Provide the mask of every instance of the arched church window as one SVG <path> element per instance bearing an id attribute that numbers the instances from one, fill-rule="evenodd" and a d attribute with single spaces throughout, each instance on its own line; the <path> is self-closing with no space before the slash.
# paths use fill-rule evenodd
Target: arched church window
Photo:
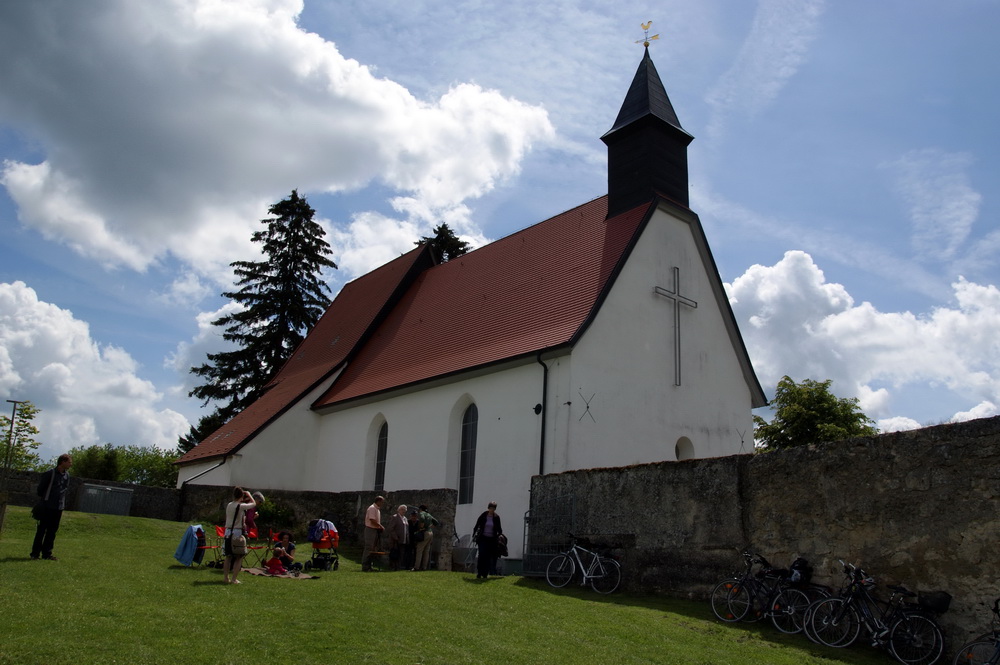
<path id="1" fill-rule="evenodd" d="M 685 437 L 680 437 L 675 446 L 675 456 L 677 461 L 680 461 L 694 458 L 695 454 L 693 444 L 689 438 Z"/>
<path id="2" fill-rule="evenodd" d="M 386 460 L 388 433 L 388 427 L 387 423 L 383 423 L 378 433 L 375 463 L 375 480 L 373 490 L 378 491 L 384 490 L 385 467 Z"/>
<path id="3" fill-rule="evenodd" d="M 461 447 L 459 481 L 459 504 L 468 504 L 473 502 L 473 498 L 478 420 L 478 410 L 475 404 L 471 404 L 464 412 L 462 422 Z"/>

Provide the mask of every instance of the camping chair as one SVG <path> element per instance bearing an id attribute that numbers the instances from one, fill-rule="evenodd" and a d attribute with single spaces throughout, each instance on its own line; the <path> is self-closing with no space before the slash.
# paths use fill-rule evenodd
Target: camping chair
<path id="1" fill-rule="evenodd" d="M 455 536 L 452 552 L 452 556 L 453 570 L 464 572 L 475 572 L 477 564 L 478 548 L 473 539 L 472 534 L 467 534 L 460 537 Z"/>
<path id="2" fill-rule="evenodd" d="M 200 524 L 196 526 L 196 532 L 197 546 L 193 561 L 195 564 L 204 565 L 207 567 L 219 567 L 221 559 L 221 545 L 213 542 L 209 543 L 206 535 Z"/>
<path id="3" fill-rule="evenodd" d="M 186 566 L 199 566 L 204 564 L 209 567 L 214 567 L 214 563 L 218 560 L 218 546 L 206 544 L 206 537 L 201 525 L 192 525 L 187 528 L 174 556 L 182 564 Z M 204 562 L 206 553 L 210 553 L 209 562 Z"/>
<path id="4" fill-rule="evenodd" d="M 267 556 L 272 546 L 270 540 L 266 538 L 259 538 L 259 528 L 248 529 L 246 534 L 247 542 L 247 553 L 245 557 L 245 567 L 261 566 L 269 557 Z"/>
<path id="5" fill-rule="evenodd" d="M 197 552 L 195 556 L 195 562 L 210 568 L 222 567 L 223 559 L 223 539 L 224 530 L 219 526 L 214 527 L 215 535 L 213 536 L 202 530 L 201 525 L 196 525 L 197 531 L 201 533 L 198 537 Z"/>

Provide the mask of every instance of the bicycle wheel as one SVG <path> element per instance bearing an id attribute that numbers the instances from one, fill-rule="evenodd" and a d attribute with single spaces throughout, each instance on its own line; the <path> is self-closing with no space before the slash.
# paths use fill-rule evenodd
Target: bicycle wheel
<path id="1" fill-rule="evenodd" d="M 753 610 L 754 606 L 755 590 L 754 582 L 751 580 L 741 580 L 735 585 L 729 598 L 729 608 L 736 621 L 756 621 L 757 619 Z"/>
<path id="2" fill-rule="evenodd" d="M 806 592 L 810 599 L 810 603 L 802 616 L 803 632 L 812 642 L 819 644 L 819 640 L 813 634 L 811 628 L 811 619 L 813 610 L 817 603 L 832 596 L 822 589 L 807 587 Z"/>
<path id="3" fill-rule="evenodd" d="M 778 593 L 771 603 L 770 612 L 772 622 L 778 630 L 785 633 L 794 634 L 803 631 L 803 617 L 810 603 L 808 596 L 800 590 L 792 588 L 785 588 Z"/>
<path id="4" fill-rule="evenodd" d="M 846 647 L 853 643 L 860 631 L 861 626 L 855 608 L 845 604 L 845 600 L 841 598 L 827 598 L 813 605 L 811 619 L 811 633 L 821 645 L 833 647 Z"/>
<path id="5" fill-rule="evenodd" d="M 549 563 L 546 570 L 546 579 L 551 586 L 558 588 L 564 587 L 573 577 L 575 570 L 575 564 L 571 557 L 564 554 L 560 554 L 553 558 Z"/>
<path id="6" fill-rule="evenodd" d="M 755 622 L 760 621 L 770 616 L 771 608 L 771 601 L 775 594 L 775 590 L 767 584 L 754 581 L 745 585 L 747 591 L 750 599 L 750 605 L 742 620 L 748 622 Z M 742 602 L 742 596 L 737 596 L 736 602 Z"/>
<path id="7" fill-rule="evenodd" d="M 730 604 L 730 600 L 737 590 L 742 584 L 740 580 L 735 578 L 724 580 L 715 586 L 711 595 L 711 602 L 713 613 L 720 621 L 729 622 L 734 622 L 739 621 L 741 617 L 736 616 Z"/>
<path id="8" fill-rule="evenodd" d="M 991 639 L 987 640 L 980 639 L 966 644 L 961 647 L 957 653 L 953 661 L 953 665 L 993 665 L 1000 661 L 1000 642 L 995 642 Z"/>
<path id="9" fill-rule="evenodd" d="M 594 591 L 603 594 L 608 594 L 613 592 L 618 589 L 621 579 L 621 570 L 620 565 L 616 560 L 604 557 L 599 557 L 594 571 L 594 575 L 590 580 L 590 584 Z"/>
<path id="10" fill-rule="evenodd" d="M 930 617 L 919 614 L 906 614 L 895 622 L 890 629 L 888 642 L 890 651 L 898 661 L 907 665 L 932 665 L 942 656 L 944 645 L 943 633 L 937 625 Z"/>

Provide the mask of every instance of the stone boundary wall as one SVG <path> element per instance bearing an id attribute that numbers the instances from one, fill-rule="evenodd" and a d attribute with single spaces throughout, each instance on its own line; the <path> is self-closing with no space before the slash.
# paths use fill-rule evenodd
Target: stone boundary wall
<path id="1" fill-rule="evenodd" d="M 223 525 L 225 506 L 231 500 L 232 486 L 188 485 L 181 489 L 147 487 L 124 483 L 74 477 L 71 470 L 71 482 L 67 493 L 66 506 L 68 510 L 78 510 L 80 493 L 85 483 L 133 490 L 129 516 L 185 522 L 201 522 L 205 525 Z M 293 524 L 301 525 L 292 531 L 300 543 L 305 541 L 307 524 L 311 519 L 323 518 L 335 522 L 343 544 L 359 545 L 364 512 L 379 493 L 373 491 L 355 492 L 288 491 L 263 488 L 248 488 L 254 491 L 260 490 L 265 496 L 293 514 Z M 432 542 L 432 556 L 437 559 L 439 569 L 450 569 L 457 491 L 450 489 L 402 490 L 381 493 L 387 500 L 381 514 L 385 525 L 398 505 L 427 505 L 429 510 L 441 523 Z M 36 490 L 41 474 L 34 472 L 11 472 L 8 488 L 8 501 L 11 505 L 32 506 L 37 501 Z M 259 519 L 258 526 L 268 527 Z"/>
<path id="2" fill-rule="evenodd" d="M 180 495 L 176 489 L 141 486 L 127 483 L 81 478 L 72 475 L 72 468 L 70 474 L 70 485 L 67 491 L 66 506 L 67 510 L 78 510 L 80 493 L 85 484 L 107 487 L 128 489 L 133 491 L 130 509 L 130 516 L 169 520 L 176 520 L 180 509 Z M 10 505 L 33 506 L 38 500 L 36 493 L 41 473 L 20 471 L 11 471 L 8 483 L 8 501 Z"/>
<path id="3" fill-rule="evenodd" d="M 532 510 L 565 496 L 575 496 L 575 530 L 621 556 L 625 587 L 634 591 L 652 591 L 705 599 L 715 582 L 741 568 L 740 548 L 750 547 L 776 566 L 788 566 L 796 556 L 805 556 L 815 568 L 815 581 L 839 587 L 842 577 L 839 559 L 860 564 L 881 586 L 900 583 L 915 591 L 946 590 L 954 596 L 950 611 L 940 618 L 954 645 L 989 628 L 989 613 L 981 604 L 1000 596 L 1000 558 L 995 554 L 1000 532 L 1000 417 L 761 454 L 569 472 L 535 477 L 532 484 Z"/>

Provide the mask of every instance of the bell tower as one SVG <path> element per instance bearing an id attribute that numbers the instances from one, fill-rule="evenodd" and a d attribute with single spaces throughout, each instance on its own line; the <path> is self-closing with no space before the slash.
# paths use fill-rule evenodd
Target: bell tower
<path id="1" fill-rule="evenodd" d="M 689 205 L 688 182 L 687 147 L 693 139 L 681 126 L 650 56 L 647 42 L 643 59 L 640 63 L 613 127 L 601 139 L 608 147 L 608 218 L 648 201 L 657 195 L 664 196 L 686 207 Z"/>

